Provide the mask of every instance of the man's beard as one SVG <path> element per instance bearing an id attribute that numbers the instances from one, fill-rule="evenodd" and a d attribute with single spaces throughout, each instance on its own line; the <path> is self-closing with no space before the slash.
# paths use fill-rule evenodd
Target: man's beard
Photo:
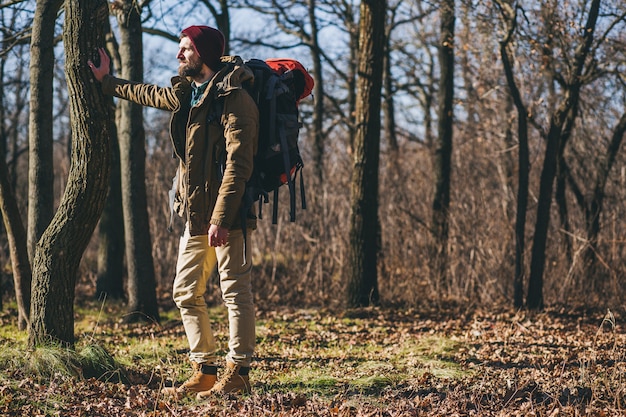
<path id="1" fill-rule="evenodd" d="M 202 61 L 198 59 L 199 60 L 190 60 L 187 64 L 179 65 L 178 72 L 180 76 L 194 77 L 200 74 L 202 70 L 202 65 L 203 65 Z"/>

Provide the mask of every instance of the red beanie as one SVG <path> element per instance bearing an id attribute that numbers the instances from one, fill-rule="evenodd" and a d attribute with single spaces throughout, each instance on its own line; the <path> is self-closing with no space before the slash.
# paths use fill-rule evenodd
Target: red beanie
<path id="1" fill-rule="evenodd" d="M 182 34 L 189 37 L 200 57 L 205 64 L 210 68 L 215 71 L 219 70 L 220 58 L 224 52 L 224 48 L 225 40 L 223 34 L 217 29 L 206 26 L 190 26 L 182 31 Z"/>

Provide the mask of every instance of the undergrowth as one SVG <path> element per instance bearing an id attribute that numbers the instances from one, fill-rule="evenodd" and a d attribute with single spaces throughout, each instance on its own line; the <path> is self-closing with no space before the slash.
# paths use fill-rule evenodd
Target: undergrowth
<path id="1" fill-rule="evenodd" d="M 581 415 L 603 410 L 604 415 L 620 415 L 626 402 L 624 335 L 620 331 L 619 316 L 577 317 L 546 313 L 541 314 L 477 312 L 462 315 L 430 316 L 389 310 L 367 309 L 355 314 L 313 310 L 260 311 L 257 322 L 257 350 L 251 374 L 253 395 L 202 401 L 189 396 L 177 401 L 161 395 L 162 386 L 179 384 L 191 374 L 184 331 L 176 310 L 164 312 L 161 324 L 122 324 L 124 314 L 120 305 L 104 306 L 83 306 L 77 310 L 76 345 L 71 349 L 45 345 L 31 351 L 26 347 L 26 337 L 12 325 L 13 316 L 2 315 L 2 333 L 11 336 L 0 341 L 0 415 L 123 415 L 134 416 L 161 415 L 281 415 L 285 416 L 434 415 L 452 414 L 467 415 Z M 226 354 L 228 332 L 224 308 L 210 309 L 221 357 Z"/>

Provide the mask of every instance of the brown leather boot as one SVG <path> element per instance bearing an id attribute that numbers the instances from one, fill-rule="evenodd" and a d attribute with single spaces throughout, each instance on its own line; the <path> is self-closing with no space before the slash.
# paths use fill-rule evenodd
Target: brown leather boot
<path id="1" fill-rule="evenodd" d="M 251 387 L 248 374 L 249 368 L 244 368 L 228 361 L 224 373 L 215 385 L 209 390 L 199 392 L 196 397 L 201 400 L 213 396 L 217 396 L 227 394 L 251 394 Z"/>
<path id="2" fill-rule="evenodd" d="M 216 373 L 211 372 L 208 374 L 202 373 L 202 365 L 192 361 L 193 375 L 179 387 L 167 387 L 163 389 L 163 394 L 172 395 L 179 398 L 186 394 L 206 391 L 211 389 L 215 385 L 217 378 Z"/>

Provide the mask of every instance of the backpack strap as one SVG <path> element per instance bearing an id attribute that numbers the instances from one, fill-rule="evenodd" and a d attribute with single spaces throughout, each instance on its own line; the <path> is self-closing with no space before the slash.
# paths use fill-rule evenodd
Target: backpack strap
<path id="1" fill-rule="evenodd" d="M 268 79 L 267 98 L 270 102 L 270 119 L 269 133 L 270 137 L 274 137 L 277 129 L 280 140 L 280 146 L 283 157 L 284 171 L 286 177 L 290 195 L 290 221 L 295 223 L 295 185 L 291 173 L 291 166 L 286 133 L 282 127 L 276 127 L 276 99 L 277 95 L 284 92 L 281 88 L 280 92 L 275 86 L 281 80 L 277 75 Z M 274 189 L 273 204 L 273 210 L 272 223 L 277 225 L 278 192 L 279 188 Z M 280 85 L 284 85 L 282 82 Z"/>
<path id="2" fill-rule="evenodd" d="M 273 193 L 273 207 L 272 220 L 272 224 L 277 224 L 278 210 L 278 201 L 279 189 L 281 188 L 276 188 Z"/>
<path id="3" fill-rule="evenodd" d="M 287 180 L 290 196 L 290 221 L 295 223 L 295 187 L 294 180 L 291 173 L 291 166 L 289 152 L 286 135 L 283 129 L 279 129 L 279 133 L 281 141 L 281 149 L 283 157 L 284 166 L 284 170 Z M 278 189 L 276 189 L 274 193 L 275 193 L 275 199 L 274 208 L 276 209 L 277 204 L 277 199 Z"/>
<path id="4" fill-rule="evenodd" d="M 303 169 L 302 171 L 303 165 L 301 164 L 300 163 L 296 171 L 296 172 L 300 174 L 300 183 L 301 203 L 301 207 L 304 211 L 306 208 L 306 200 L 304 183 L 303 174 Z"/>
<path id="5" fill-rule="evenodd" d="M 180 167 L 177 167 L 176 173 L 172 181 L 172 188 L 168 191 L 168 195 L 170 212 L 170 216 L 169 223 L 167 228 L 168 232 L 173 232 L 174 211 L 175 213 L 174 207 L 175 199 L 178 187 L 178 183 L 179 177 Z"/>

